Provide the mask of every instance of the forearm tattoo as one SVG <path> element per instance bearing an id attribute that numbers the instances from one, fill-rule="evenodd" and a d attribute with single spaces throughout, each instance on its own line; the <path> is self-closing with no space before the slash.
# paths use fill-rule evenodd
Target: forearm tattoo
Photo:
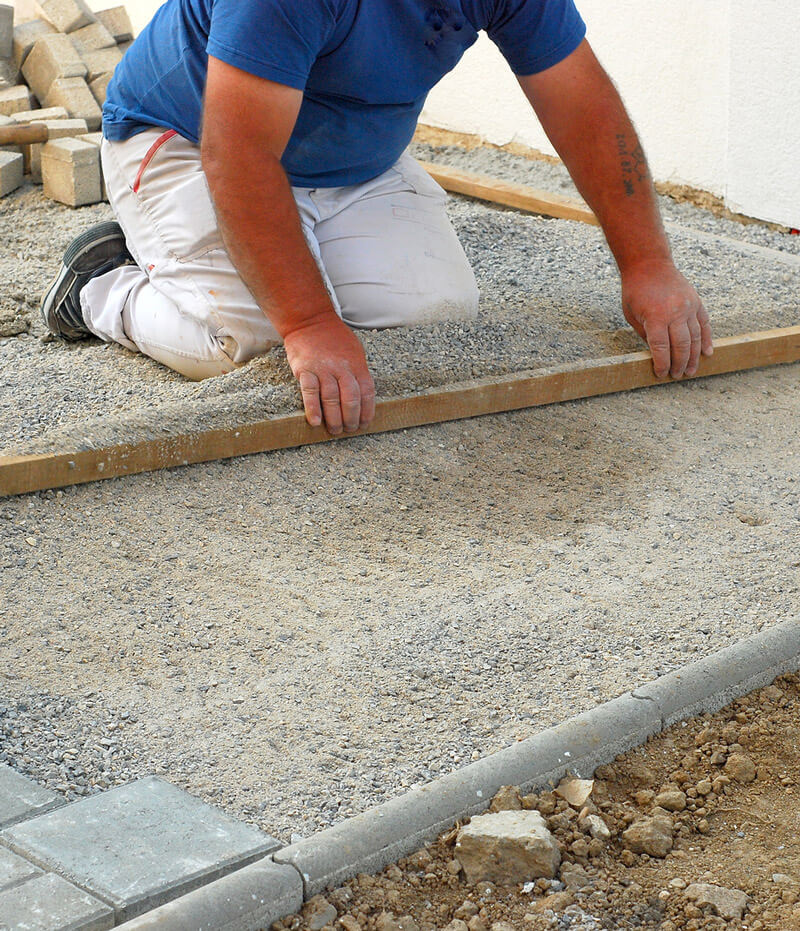
<path id="1" fill-rule="evenodd" d="M 634 139 L 635 145 L 632 149 L 627 134 L 617 134 L 616 138 L 622 173 L 623 185 L 627 196 L 633 196 L 636 191 L 636 183 L 640 184 L 648 179 L 648 173 L 646 159 L 641 145 Z"/>

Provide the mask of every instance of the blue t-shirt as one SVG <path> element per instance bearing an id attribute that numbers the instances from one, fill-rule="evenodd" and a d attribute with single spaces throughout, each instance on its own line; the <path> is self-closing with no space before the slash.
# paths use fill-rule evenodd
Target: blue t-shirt
<path id="1" fill-rule="evenodd" d="M 110 84 L 103 112 L 105 136 L 119 141 L 151 126 L 165 126 L 198 143 L 209 54 L 239 69 L 305 92 L 298 119 L 282 161 L 293 185 L 304 187 L 327 187 L 360 183 L 387 171 L 410 142 L 428 91 L 454 67 L 482 29 L 495 41 L 515 74 L 528 75 L 547 69 L 574 51 L 585 35 L 585 26 L 572 0 L 167 0 L 125 55 Z"/>

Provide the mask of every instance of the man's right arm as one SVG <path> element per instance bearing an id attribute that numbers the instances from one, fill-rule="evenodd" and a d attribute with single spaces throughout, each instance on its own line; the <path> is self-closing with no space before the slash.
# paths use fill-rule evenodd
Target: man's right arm
<path id="1" fill-rule="evenodd" d="M 291 369 L 300 383 L 307 419 L 314 426 L 324 421 L 331 434 L 354 431 L 370 422 L 374 414 L 374 386 L 359 339 L 335 312 L 319 270 L 305 240 L 291 187 L 280 161 L 295 124 L 302 100 L 302 92 L 247 73 L 209 56 L 201 146 L 202 162 L 216 210 L 222 235 L 232 261 L 258 303 L 282 337 Z"/>

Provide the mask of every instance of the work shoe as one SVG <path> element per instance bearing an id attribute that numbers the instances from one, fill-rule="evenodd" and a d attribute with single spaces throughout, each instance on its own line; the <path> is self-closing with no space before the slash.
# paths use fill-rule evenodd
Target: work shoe
<path id="1" fill-rule="evenodd" d="M 82 289 L 91 279 L 123 265 L 134 264 L 134 260 L 126 248 L 124 235 L 118 223 L 111 221 L 96 225 L 73 240 L 65 252 L 62 265 L 54 280 L 42 296 L 41 313 L 48 330 L 54 335 L 69 341 L 81 340 L 93 335 L 84 321 L 79 296 Z"/>

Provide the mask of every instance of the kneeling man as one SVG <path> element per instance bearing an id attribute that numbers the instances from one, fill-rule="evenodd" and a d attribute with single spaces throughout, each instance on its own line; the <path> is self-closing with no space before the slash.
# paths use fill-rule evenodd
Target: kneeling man
<path id="1" fill-rule="evenodd" d="M 445 193 L 406 152 L 427 94 L 484 29 L 498 45 L 585 199 L 598 216 L 621 273 L 625 318 L 650 345 L 657 375 L 694 375 L 701 352 L 713 351 L 708 317 L 694 289 L 675 268 L 663 230 L 645 157 L 623 104 L 585 38 L 585 26 L 570 0 L 167 0 L 129 50 L 109 86 L 103 121 L 102 163 L 110 202 L 118 220 L 89 229 L 72 243 L 41 307 L 49 329 L 68 340 L 94 335 L 143 353 L 194 380 L 229 372 L 282 341 L 303 395 L 307 419 L 335 434 L 365 426 L 374 415 L 374 385 L 355 329 L 404 326 L 475 313 L 479 299 L 474 276 L 445 211 Z"/>

